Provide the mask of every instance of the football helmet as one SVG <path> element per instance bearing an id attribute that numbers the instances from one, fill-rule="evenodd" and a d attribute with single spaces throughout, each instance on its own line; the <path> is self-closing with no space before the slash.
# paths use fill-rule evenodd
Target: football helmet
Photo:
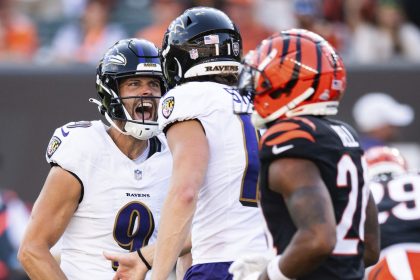
<path id="1" fill-rule="evenodd" d="M 213 8 L 203 7 L 196 7 L 187 10 L 172 22 L 164 35 L 162 46 L 162 63 L 164 72 L 169 88 L 171 88 L 186 81 L 202 76 L 238 74 L 242 55 L 242 42 L 240 34 L 234 23 L 230 20 L 228 16 L 221 11 Z"/>
<path id="2" fill-rule="evenodd" d="M 241 95 L 253 101 L 254 109 L 252 120 L 256 128 L 263 128 L 266 124 L 284 116 L 289 117 L 299 115 L 333 115 L 337 113 L 339 101 L 343 94 L 346 86 L 346 73 L 342 59 L 328 42 L 320 36 L 312 32 L 302 29 L 290 29 L 263 40 L 257 48 L 246 55 L 240 75 L 238 85 Z"/>
<path id="3" fill-rule="evenodd" d="M 368 173 L 370 178 L 383 174 L 399 175 L 407 171 L 407 162 L 401 154 L 398 149 L 385 146 L 378 146 L 368 149 L 365 153 L 365 157 L 368 167 Z"/>
<path id="4" fill-rule="evenodd" d="M 100 101 L 90 100 L 97 103 L 100 111 L 112 125 L 125 135 L 130 135 L 141 140 L 146 140 L 158 134 L 159 132 L 157 120 L 157 108 L 160 97 L 152 96 L 146 96 L 126 97 L 123 99 L 130 98 L 136 98 L 140 100 L 135 111 L 142 113 L 143 119 L 139 120 L 133 119 L 123 104 L 122 99 L 119 93 L 119 85 L 120 79 L 135 76 L 150 76 L 156 78 L 160 81 L 161 95 L 166 92 L 166 86 L 161 67 L 159 50 L 154 44 L 146 40 L 132 38 L 118 41 L 104 55 L 97 68 L 96 86 Z M 145 120 L 144 113 L 148 111 L 152 116 L 156 115 L 156 120 Z M 125 121 L 123 131 L 115 124 L 114 120 Z"/>

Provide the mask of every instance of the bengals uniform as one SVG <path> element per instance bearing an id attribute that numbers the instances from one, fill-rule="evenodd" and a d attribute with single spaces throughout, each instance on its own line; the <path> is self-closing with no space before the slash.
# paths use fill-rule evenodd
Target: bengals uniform
<path id="1" fill-rule="evenodd" d="M 381 261 L 369 272 L 369 279 L 420 279 L 420 175 L 416 173 L 410 173 L 406 172 L 396 176 L 385 173 L 376 176 L 369 185 L 378 208 L 378 219 L 380 224 L 381 240 Z"/>
<path id="2" fill-rule="evenodd" d="M 290 216 L 282 195 L 269 189 L 268 183 L 270 163 L 278 159 L 287 158 L 299 158 L 309 160 L 316 164 L 331 197 L 336 221 L 337 242 L 333 252 L 315 271 L 299 279 L 305 280 L 314 279 L 362 279 L 364 275 L 364 264 L 363 259 L 364 245 L 363 241 L 364 231 L 365 211 L 369 194 L 369 190 L 365 187 L 363 153 L 354 130 L 348 125 L 342 122 L 323 117 L 307 116 L 300 116 L 277 121 L 269 127 L 260 142 L 261 178 L 260 184 L 261 192 L 261 205 L 277 254 L 281 255 L 297 230 Z"/>

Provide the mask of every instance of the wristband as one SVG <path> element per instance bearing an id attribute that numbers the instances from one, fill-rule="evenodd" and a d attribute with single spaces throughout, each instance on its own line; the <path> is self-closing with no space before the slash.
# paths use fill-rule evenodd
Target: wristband
<path id="1" fill-rule="evenodd" d="M 151 266 L 144 257 L 141 252 L 141 251 L 140 247 L 138 250 L 137 248 L 137 252 L 140 258 L 147 268 L 149 270 L 151 270 L 152 267 Z"/>
<path id="2" fill-rule="evenodd" d="M 286 277 L 280 270 L 279 265 L 279 261 L 281 257 L 282 256 L 278 255 L 269 262 L 267 266 L 267 273 L 270 280 L 290 280 L 290 278 Z"/>

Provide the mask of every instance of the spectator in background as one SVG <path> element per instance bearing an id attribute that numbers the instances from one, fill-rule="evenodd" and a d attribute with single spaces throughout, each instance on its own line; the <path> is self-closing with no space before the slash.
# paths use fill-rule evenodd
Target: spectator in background
<path id="1" fill-rule="evenodd" d="M 31 59 L 37 49 L 38 45 L 37 29 L 35 25 L 31 20 L 31 19 L 24 14 L 18 11 L 16 5 L 16 0 L 0 0 L 0 61 L 17 62 L 26 62 Z"/>
<path id="2" fill-rule="evenodd" d="M 153 16 L 153 22 L 148 26 L 140 30 L 136 34 L 136 38 L 142 38 L 146 39 L 150 41 L 159 47 L 161 46 L 164 34 L 173 18 L 177 17 L 185 9 L 184 5 L 182 1 L 160 0 L 156 0 L 151 3 L 151 9 Z"/>
<path id="3" fill-rule="evenodd" d="M 4 280 L 11 279 L 15 280 L 28 279 L 26 275 L 17 260 L 16 255 L 26 227 L 29 219 L 29 210 L 25 203 L 22 201 L 14 191 L 2 189 L 4 190 L 0 190 L 0 280 Z"/>
<path id="4" fill-rule="evenodd" d="M 378 207 L 378 218 L 380 226 L 381 248 L 381 255 L 380 260 L 376 266 L 368 273 L 368 280 L 378 279 L 420 279 L 420 205 L 418 202 L 420 199 L 420 175 L 416 172 L 408 172 L 405 161 L 397 149 L 383 146 L 369 149 L 365 154 L 368 166 L 370 181 L 369 185 L 375 201 Z"/>
<path id="5" fill-rule="evenodd" d="M 353 52 L 350 57 L 351 61 L 362 63 L 375 63 L 386 62 L 395 57 L 400 57 L 411 62 L 420 62 L 420 53 L 417 48 L 420 44 L 420 30 L 413 24 L 406 20 L 403 9 L 399 4 L 397 0 L 378 0 L 376 6 L 373 5 L 371 0 L 367 1 L 357 0 L 355 1 L 348 1 L 349 17 L 349 23 L 353 30 L 353 44 L 352 48 Z M 366 17 L 367 13 L 362 13 L 368 4 L 374 9 L 373 18 Z"/>
<path id="6" fill-rule="evenodd" d="M 262 24 L 276 31 L 284 30 L 292 28 L 296 26 L 296 20 L 293 14 L 293 1 L 287 0 L 255 0 L 255 9 L 256 17 L 260 20 Z"/>
<path id="7" fill-rule="evenodd" d="M 294 0 L 294 13 L 297 23 L 297 27 L 312 31 L 324 37 L 340 54 L 345 51 L 346 41 L 350 35 L 348 29 L 343 22 L 340 22 L 340 15 L 342 12 L 342 7 L 339 1 L 331 2 L 332 1 L 312 0 Z M 329 19 L 325 18 L 328 14 Z M 335 13 L 331 12 L 335 9 Z M 334 5 L 330 3 L 335 3 Z"/>
<path id="8" fill-rule="evenodd" d="M 50 52 L 50 60 L 54 63 L 79 63 L 96 65 L 98 61 L 104 53 L 109 45 L 113 45 L 117 41 L 126 37 L 125 31 L 118 25 L 109 23 L 110 12 L 113 5 L 112 1 L 102 0 L 89 0 L 82 16 L 80 23 L 76 24 L 69 24 L 60 29 L 53 40 Z"/>
<path id="9" fill-rule="evenodd" d="M 361 133 L 360 138 L 362 146 L 365 150 L 374 146 L 379 146 L 388 145 L 397 138 L 400 128 L 408 125 L 414 120 L 414 111 L 409 105 L 401 104 L 399 103 L 389 95 L 384 93 L 368 93 L 356 101 L 353 110 L 353 116 L 358 128 Z"/>
<path id="10" fill-rule="evenodd" d="M 261 41 L 271 35 L 274 31 L 265 26 L 257 20 L 255 12 L 255 4 L 256 4 L 254 0 L 226 0 L 226 6 L 224 10 L 228 16 L 230 16 L 237 25 L 240 31 L 242 36 L 242 40 L 243 52 L 246 53 L 250 50 L 255 48 Z"/>

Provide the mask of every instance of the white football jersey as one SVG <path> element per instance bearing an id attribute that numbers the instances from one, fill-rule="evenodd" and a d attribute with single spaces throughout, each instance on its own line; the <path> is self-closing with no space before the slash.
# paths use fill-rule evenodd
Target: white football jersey
<path id="1" fill-rule="evenodd" d="M 176 87 L 167 93 L 161 100 L 159 110 L 159 126 L 163 131 L 170 123 L 191 119 L 200 120 L 209 143 L 210 151 L 209 164 L 205 181 L 199 193 L 198 202 L 192 225 L 193 264 L 232 261 L 245 254 L 267 252 L 267 246 L 264 235 L 264 224 L 262 215 L 256 204 L 257 198 L 257 183 L 259 168 L 257 133 L 251 123 L 249 116 L 240 116 L 233 113 L 233 100 L 239 102 L 237 91 L 229 86 L 212 82 L 190 82 Z"/>
<path id="2" fill-rule="evenodd" d="M 83 193 L 80 203 L 62 237 L 61 252 L 61 268 L 69 279 L 112 279 L 115 273 L 112 263 L 103 257 L 103 251 L 127 253 L 155 241 L 161 209 L 169 184 L 172 167 L 172 158 L 163 135 L 149 140 L 149 152 L 148 157 L 144 162 L 139 163 L 130 159 L 123 154 L 115 144 L 106 131 L 107 127 L 100 121 L 85 121 L 70 123 L 56 130 L 49 144 L 46 154 L 47 161 L 52 164 L 56 164 L 75 175 L 83 185 Z"/>

